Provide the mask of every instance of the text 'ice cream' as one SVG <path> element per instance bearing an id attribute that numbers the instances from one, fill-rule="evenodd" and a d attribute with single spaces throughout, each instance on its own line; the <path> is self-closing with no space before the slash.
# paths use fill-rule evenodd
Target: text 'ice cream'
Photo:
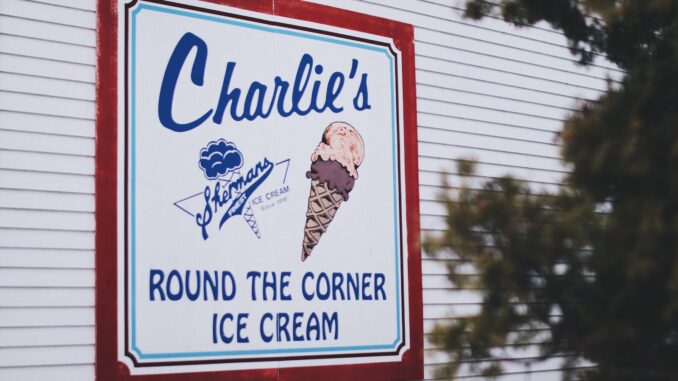
<path id="1" fill-rule="evenodd" d="M 362 138 L 358 132 L 349 124 L 342 122 L 333 122 L 325 129 L 322 140 L 311 157 L 312 162 L 311 167 L 306 176 L 312 180 L 308 203 L 302 248 L 302 262 L 309 256 L 332 221 L 341 203 L 348 200 L 351 191 L 358 177 L 357 169 L 363 161 L 365 148 Z"/>

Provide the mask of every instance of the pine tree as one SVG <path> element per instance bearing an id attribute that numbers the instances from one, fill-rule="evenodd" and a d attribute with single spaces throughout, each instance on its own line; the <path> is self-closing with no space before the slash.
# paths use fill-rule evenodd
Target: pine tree
<path id="1" fill-rule="evenodd" d="M 441 195 L 448 212 L 444 236 L 424 242 L 428 253 L 453 252 L 455 259 L 448 262 L 450 280 L 457 285 L 481 290 L 483 298 L 480 314 L 436 328 L 433 341 L 448 350 L 456 364 L 464 360 L 484 360 L 479 367 L 488 377 L 501 371 L 500 351 L 516 343 L 535 342 L 544 359 L 565 354 L 563 366 L 565 379 L 618 380 L 678 380 L 678 0 L 504 0 L 500 3 L 475 0 L 467 2 L 466 16 L 477 19 L 493 14 L 522 27 L 544 21 L 564 32 L 572 53 L 586 66 L 602 54 L 626 72 L 622 80 L 598 100 L 584 104 L 566 120 L 561 134 L 562 158 L 571 173 L 565 178 L 565 186 L 557 193 L 535 191 L 522 182 L 509 177 L 487 181 L 479 190 L 462 183 L 459 192 Z M 579 358 L 593 362 L 598 367 L 585 373 L 571 371 Z M 458 276 L 458 267 L 469 263 L 476 267 L 478 277 Z M 460 174 L 473 175 L 473 163 L 460 161 Z M 454 365 L 441 370 L 444 376 L 453 376 L 456 370 Z"/>

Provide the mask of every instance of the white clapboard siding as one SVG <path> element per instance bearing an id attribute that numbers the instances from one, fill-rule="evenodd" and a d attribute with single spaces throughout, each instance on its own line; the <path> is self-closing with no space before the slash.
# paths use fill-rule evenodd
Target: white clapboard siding
<path id="1" fill-rule="evenodd" d="M 445 229 L 445 207 L 438 199 L 442 191 L 453 195 L 464 180 L 472 188 L 479 189 L 484 182 L 508 174 L 528 182 L 532 189 L 558 192 L 569 169 L 561 162 L 558 134 L 565 119 L 584 102 L 594 101 L 608 89 L 608 80 L 619 81 L 624 74 L 601 56 L 596 57 L 592 66 L 585 68 L 578 65 L 568 49 L 564 36 L 545 25 L 523 28 L 509 26 L 500 19 L 490 18 L 477 22 L 463 18 L 459 2 L 444 0 L 313 0 L 316 2 L 414 24 L 418 119 L 420 203 L 422 235 L 435 236 Z M 433 258 L 425 255 L 422 260 L 423 272 L 424 328 L 427 338 L 435 326 L 478 314 L 483 290 L 461 289 L 447 279 L 446 258 Z M 528 342 L 502 354 L 503 358 L 530 360 L 528 367 L 522 362 L 506 361 L 500 381 L 533 379 L 559 381 L 562 375 L 560 370 L 566 355 L 542 362 L 538 361 L 538 349 Z M 427 340 L 425 346 L 425 378 L 434 380 L 435 370 L 452 361 L 441 349 Z M 476 176 L 464 179 L 457 174 L 456 163 L 457 158 L 471 158 L 478 161 Z M 461 364 L 459 380 L 485 380 L 468 365 Z M 458 274 L 471 278 L 479 276 L 471 265 L 457 267 Z M 586 370 L 592 364 L 581 362 L 576 366 Z M 444 178 L 452 188 L 441 187 Z M 515 304 L 517 312 L 526 307 L 521 304 Z M 553 318 L 558 319 L 558 311 L 553 311 Z"/>
<path id="2" fill-rule="evenodd" d="M 96 18 L 94 0 L 46 0 L 42 1 L 0 0 L 0 380 L 93 381 L 94 374 L 94 177 Z"/>
<path id="3" fill-rule="evenodd" d="M 26 248 L 0 248 L 0 267 L 5 268 L 28 269 L 59 269 L 63 268 L 68 269 L 91 270 L 94 266 L 94 254 L 93 250 L 79 249 L 48 249 Z"/>
<path id="4" fill-rule="evenodd" d="M 96 0 L 0 0 L 0 380 L 90 381 L 94 379 L 94 176 L 96 21 Z M 462 18 L 459 0 L 313 0 L 320 3 L 414 24 L 415 30 L 420 183 L 422 235 L 438 235 L 444 228 L 445 207 L 438 199 L 441 192 L 456 192 L 462 180 L 456 171 L 456 158 L 476 158 L 478 175 L 466 180 L 471 187 L 479 188 L 483 182 L 507 174 L 528 181 L 533 188 L 557 192 L 568 169 L 560 162 L 557 135 L 565 118 L 583 102 L 595 100 L 608 89 L 608 80 L 618 81 L 624 74 L 599 55 L 587 69 L 579 66 L 569 52 L 563 34 L 544 25 L 526 28 L 511 27 L 496 17 L 477 22 Z M 435 326 L 470 316 L 479 312 L 482 290 L 461 289 L 447 280 L 447 257 L 423 257 L 424 329 L 428 338 Z M 542 381 L 559 380 L 564 356 L 539 363 L 537 349 L 528 342 L 514 346 L 501 356 L 530 361 L 529 365 L 507 360 L 501 381 L 536 379 Z M 427 340 L 425 344 L 425 378 L 434 379 L 435 370 L 451 361 L 439 347 Z M 461 364 L 459 380 L 474 381 L 485 380 L 467 364 Z M 457 272 L 470 279 L 478 276 L 473 267 L 463 263 Z M 444 177 L 452 188 L 440 186 Z M 581 370 L 592 366 L 581 362 Z"/>

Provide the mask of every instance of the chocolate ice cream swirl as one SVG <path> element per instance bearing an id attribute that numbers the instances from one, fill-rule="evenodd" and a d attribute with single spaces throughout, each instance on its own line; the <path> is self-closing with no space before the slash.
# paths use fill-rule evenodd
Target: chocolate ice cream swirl
<path id="1" fill-rule="evenodd" d="M 355 178 L 351 177 L 347 169 L 338 162 L 332 160 L 326 161 L 319 158 L 311 164 L 311 170 L 306 173 L 306 177 L 310 179 L 317 180 L 321 182 L 326 183 L 328 188 L 333 189 L 342 194 L 344 201 L 348 201 L 349 195 L 354 186 Z"/>

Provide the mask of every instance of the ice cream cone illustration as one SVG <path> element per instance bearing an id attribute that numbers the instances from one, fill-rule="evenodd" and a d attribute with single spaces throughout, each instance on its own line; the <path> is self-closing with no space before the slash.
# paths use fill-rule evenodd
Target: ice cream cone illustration
<path id="1" fill-rule="evenodd" d="M 341 204 L 348 199 L 358 177 L 357 169 L 363 161 L 365 147 L 361 136 L 352 126 L 343 122 L 333 122 L 325 129 L 322 140 L 311 157 L 311 169 L 305 175 L 312 180 L 308 203 L 302 248 L 302 262 L 307 259 L 333 220 Z"/>

